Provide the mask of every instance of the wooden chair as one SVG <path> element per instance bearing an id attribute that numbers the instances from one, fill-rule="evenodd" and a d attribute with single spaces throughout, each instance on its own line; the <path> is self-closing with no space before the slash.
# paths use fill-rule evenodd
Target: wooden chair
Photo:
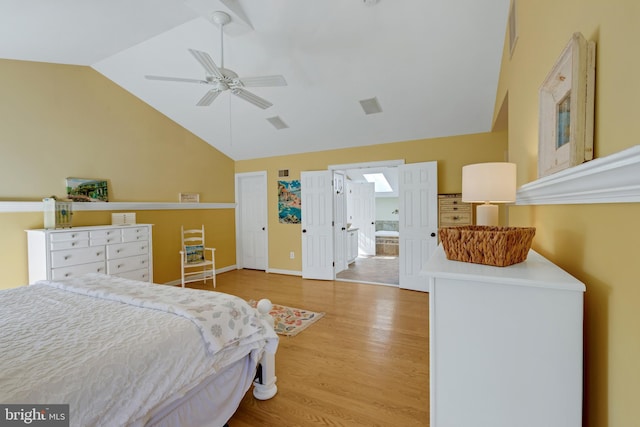
<path id="1" fill-rule="evenodd" d="M 205 247 L 205 232 L 204 225 L 198 229 L 189 229 L 185 230 L 183 225 L 181 228 L 182 250 L 180 251 L 181 263 L 181 282 L 183 289 L 187 283 L 202 281 L 207 282 L 207 279 L 212 279 L 214 288 L 216 287 L 215 266 L 215 248 L 211 248 Z"/>

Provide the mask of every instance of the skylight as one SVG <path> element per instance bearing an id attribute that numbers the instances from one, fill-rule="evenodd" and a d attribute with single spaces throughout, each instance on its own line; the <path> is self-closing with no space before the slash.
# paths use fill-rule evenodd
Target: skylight
<path id="1" fill-rule="evenodd" d="M 363 174 L 364 178 L 370 183 L 374 182 L 375 186 L 375 192 L 393 192 L 393 190 L 383 173 L 374 173 L 370 174 Z"/>

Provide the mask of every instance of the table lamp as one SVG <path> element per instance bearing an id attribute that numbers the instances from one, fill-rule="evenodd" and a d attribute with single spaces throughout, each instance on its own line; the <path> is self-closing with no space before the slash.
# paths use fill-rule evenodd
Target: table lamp
<path id="1" fill-rule="evenodd" d="M 515 201 L 516 195 L 516 164 L 504 162 L 490 162 L 467 165 L 462 167 L 462 201 L 469 203 L 480 203 L 476 209 L 476 225 L 494 226 L 498 226 L 498 206 L 491 203 L 510 203 Z"/>

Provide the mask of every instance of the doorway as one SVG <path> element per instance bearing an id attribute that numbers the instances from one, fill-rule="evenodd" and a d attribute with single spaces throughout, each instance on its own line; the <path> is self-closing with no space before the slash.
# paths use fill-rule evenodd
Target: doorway
<path id="1" fill-rule="evenodd" d="M 268 259 L 267 202 L 266 198 L 267 190 L 267 176 L 266 171 L 247 173 L 237 173 L 235 177 L 236 181 L 235 186 L 236 192 L 235 197 L 237 206 L 236 213 L 236 257 L 238 269 L 246 268 L 266 271 L 268 267 Z"/>
<path id="2" fill-rule="evenodd" d="M 376 284 L 399 286 L 399 214 L 398 171 L 397 166 L 367 167 L 345 169 L 347 195 L 346 200 L 347 224 L 352 232 L 358 235 L 357 256 L 350 258 L 347 266 L 336 274 L 336 280 L 353 281 Z"/>

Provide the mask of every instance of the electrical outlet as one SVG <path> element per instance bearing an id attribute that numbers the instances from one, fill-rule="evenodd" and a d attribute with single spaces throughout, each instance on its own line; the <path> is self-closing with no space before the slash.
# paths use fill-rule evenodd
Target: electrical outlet
<path id="1" fill-rule="evenodd" d="M 295 252 L 291 251 L 290 254 L 290 259 L 295 259 Z"/>

